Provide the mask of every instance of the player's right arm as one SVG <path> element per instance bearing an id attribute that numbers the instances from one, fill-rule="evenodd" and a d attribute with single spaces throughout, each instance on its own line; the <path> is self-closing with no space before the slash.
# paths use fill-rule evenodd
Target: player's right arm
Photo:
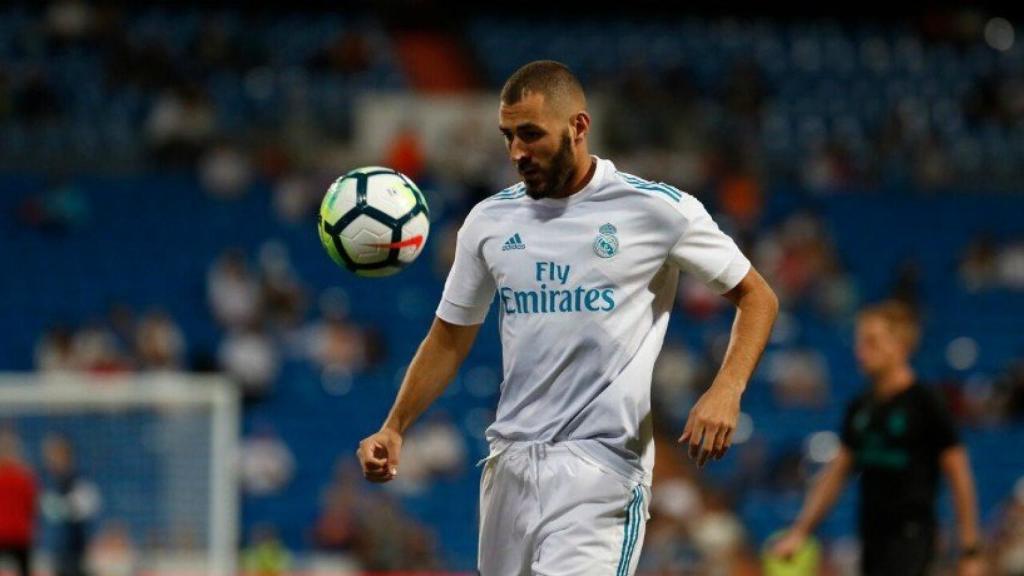
<path id="1" fill-rule="evenodd" d="M 436 317 L 430 329 L 417 351 L 407 371 L 397 397 L 385 422 L 379 431 L 363 440 L 359 445 L 357 452 L 365 478 L 375 482 L 386 482 L 394 478 L 397 474 L 403 435 L 408 428 L 444 390 L 453 378 L 476 338 L 480 325 L 463 325 L 453 324 Z"/>
<path id="2" fill-rule="evenodd" d="M 482 242 L 480 236 L 479 209 L 474 209 L 466 219 L 458 234 L 454 263 L 448 275 L 436 318 L 410 364 L 394 404 L 384 424 L 379 431 L 360 442 L 357 452 L 365 478 L 375 482 L 388 482 L 397 474 L 403 434 L 414 421 L 443 391 L 453 378 L 469 351 L 486 316 L 496 290 L 494 280 L 482 256 Z"/>
<path id="3" fill-rule="evenodd" d="M 835 458 L 828 464 L 811 490 L 796 521 L 772 547 L 772 554 L 788 559 L 801 548 L 814 529 L 834 505 L 842 491 L 853 467 L 854 460 L 851 451 L 844 445 L 839 448 Z"/>

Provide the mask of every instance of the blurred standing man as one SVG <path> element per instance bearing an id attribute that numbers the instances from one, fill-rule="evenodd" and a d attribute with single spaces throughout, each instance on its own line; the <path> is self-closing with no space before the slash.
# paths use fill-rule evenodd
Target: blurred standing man
<path id="1" fill-rule="evenodd" d="M 861 369 L 870 381 L 870 389 L 849 404 L 844 418 L 839 451 L 810 492 L 796 522 L 772 548 L 772 552 L 787 559 L 800 549 L 821 519 L 835 503 L 851 473 L 861 472 L 859 524 L 862 547 L 862 573 L 867 576 L 922 576 L 928 574 L 936 551 L 936 501 L 940 471 L 948 478 L 955 505 L 960 546 L 959 575 L 974 576 L 983 572 L 974 484 L 966 450 L 960 442 L 950 413 L 934 393 L 919 383 L 909 361 L 919 339 L 919 326 L 908 306 L 892 300 L 861 310 L 856 327 L 856 356 Z"/>
<path id="2" fill-rule="evenodd" d="M 29 576 L 31 567 L 31 553 L 37 506 L 37 489 L 36 480 L 32 472 L 21 460 L 18 440 L 12 430 L 0 430 L 0 558 L 6 557 L 14 560 L 21 576 Z"/>
<path id="3" fill-rule="evenodd" d="M 81 576 L 85 574 L 84 564 L 89 524 L 99 510 L 99 495 L 94 485 L 83 477 L 77 470 L 72 446 L 66 438 L 59 436 L 51 436 L 44 441 L 44 461 L 53 483 L 54 491 L 46 494 L 43 500 L 43 513 L 58 526 L 54 547 L 56 576 Z"/>
<path id="4" fill-rule="evenodd" d="M 357 452 L 367 479 L 385 483 L 397 475 L 404 432 L 449 383 L 469 351 L 497 293 L 504 374 L 495 422 L 485 432 L 491 449 L 481 478 L 479 568 L 483 576 L 534 575 L 627 576 L 635 572 L 645 532 L 654 456 L 651 404 L 651 372 L 663 344 L 681 270 L 686 271 L 737 306 L 730 342 L 714 383 L 694 405 L 681 438 L 700 465 L 727 452 L 739 413 L 740 398 L 768 340 L 778 305 L 774 292 L 696 198 L 673 187 L 618 171 L 613 163 L 588 153 L 590 119 L 582 86 L 568 68 L 556 61 L 535 61 L 511 75 L 501 93 L 498 128 L 523 181 L 479 203 L 467 217 L 458 235 L 455 260 L 431 329 L 413 359 L 390 414 L 379 431 L 362 441 Z"/>

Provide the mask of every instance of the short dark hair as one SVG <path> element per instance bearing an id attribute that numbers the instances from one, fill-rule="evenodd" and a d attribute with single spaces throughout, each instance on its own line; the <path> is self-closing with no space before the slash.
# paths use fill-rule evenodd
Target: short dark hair
<path id="1" fill-rule="evenodd" d="M 538 60 L 524 65 L 511 75 L 503 86 L 501 93 L 501 101 L 506 104 L 514 104 L 520 101 L 525 93 L 534 92 L 542 94 L 549 100 L 570 100 L 577 97 L 585 104 L 585 98 L 582 85 L 566 64 L 551 60 Z"/>
<path id="2" fill-rule="evenodd" d="M 919 344 L 921 331 L 919 318 L 912 308 L 903 301 L 892 299 L 864 307 L 857 313 L 857 319 L 861 320 L 872 317 L 879 318 L 886 322 L 890 328 L 904 343 L 909 352 L 913 352 Z"/>

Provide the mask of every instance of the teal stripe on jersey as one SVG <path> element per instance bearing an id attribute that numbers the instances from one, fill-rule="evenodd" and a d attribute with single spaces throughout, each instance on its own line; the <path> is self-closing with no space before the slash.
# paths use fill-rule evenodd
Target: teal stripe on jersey
<path id="1" fill-rule="evenodd" d="M 641 190 L 658 192 L 677 202 L 681 199 L 683 193 L 674 187 L 664 183 L 656 183 L 627 173 L 617 172 L 627 183 Z"/>
<path id="2" fill-rule="evenodd" d="M 491 197 L 494 199 L 499 200 L 503 200 L 520 198 L 525 196 L 525 192 L 518 192 L 520 193 L 499 194 Z"/>
<path id="3" fill-rule="evenodd" d="M 626 182 L 642 190 L 659 192 L 678 202 L 681 197 L 681 192 L 673 187 L 663 183 L 656 183 L 633 177 L 629 178 L 625 177 Z"/>
<path id="4" fill-rule="evenodd" d="M 633 496 L 627 511 L 627 515 L 622 546 L 620 554 L 620 562 L 617 569 L 616 576 L 624 576 L 628 575 L 629 568 L 634 547 L 636 543 L 639 531 L 640 506 L 642 502 L 642 489 L 638 486 L 633 489 Z"/>
<path id="5" fill-rule="evenodd" d="M 513 196 L 525 194 L 525 185 L 521 183 L 502 190 L 492 196 L 493 198 L 498 199 L 504 199 L 507 197 L 513 197 Z"/>

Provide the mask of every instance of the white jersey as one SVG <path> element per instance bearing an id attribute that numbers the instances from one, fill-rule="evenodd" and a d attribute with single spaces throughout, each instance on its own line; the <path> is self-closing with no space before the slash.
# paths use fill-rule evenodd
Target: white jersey
<path id="1" fill-rule="evenodd" d="M 568 198 L 531 199 L 519 183 L 475 205 L 459 231 L 454 265 L 449 274 L 436 316 L 455 325 L 481 324 L 497 293 L 503 360 L 503 378 L 495 421 L 485 432 L 494 454 L 513 442 L 567 442 L 624 476 L 650 484 L 654 458 L 650 398 L 653 367 L 661 349 L 675 295 L 680 270 L 690 273 L 721 294 L 734 287 L 748 273 L 750 263 L 697 199 L 672 187 L 618 172 L 612 162 L 594 157 L 597 165 L 589 184 Z"/>

